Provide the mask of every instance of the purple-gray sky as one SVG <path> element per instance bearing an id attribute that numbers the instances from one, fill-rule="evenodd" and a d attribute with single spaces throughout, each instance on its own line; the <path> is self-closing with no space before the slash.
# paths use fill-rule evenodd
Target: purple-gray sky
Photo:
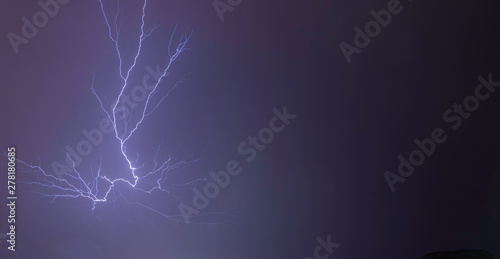
<path id="1" fill-rule="evenodd" d="M 361 28 L 374 19 L 370 12 L 385 9 L 391 1 L 280 1 L 244 0 L 220 19 L 211 1 L 189 0 L 162 1 L 148 0 L 146 26 L 159 26 L 145 42 L 128 90 L 140 84 L 148 66 L 165 65 L 168 60 L 167 47 L 173 27 L 194 30 L 187 48 L 176 60 L 162 86 L 165 91 L 186 74 L 189 80 L 180 85 L 145 122 L 131 141 L 128 151 L 146 170 L 154 166 L 153 158 L 159 144 L 163 141 L 162 154 L 173 154 L 175 159 L 200 160 L 167 180 L 166 184 L 174 185 L 209 177 L 209 172 L 224 170 L 228 161 L 237 160 L 243 169 L 210 203 L 199 219 L 209 224 L 187 224 L 170 220 L 134 202 L 139 202 L 164 213 L 179 214 L 179 200 L 192 207 L 193 185 L 202 189 L 207 182 L 201 181 L 184 189 L 174 188 L 172 193 L 155 192 L 146 195 L 123 184 L 116 189 L 124 196 L 112 202 L 98 204 L 93 212 L 89 198 L 58 198 L 53 202 L 40 194 L 54 191 L 37 185 L 17 183 L 16 252 L 8 251 L 5 239 L 0 239 L 0 258 L 134 258 L 203 259 L 306 258 L 312 256 L 320 238 L 341 244 L 328 258 L 418 258 L 430 252 L 465 249 L 486 249 L 500 259 L 500 180 L 498 118 L 500 92 L 493 92 L 455 131 L 451 128 L 456 122 L 445 121 L 442 114 L 474 93 L 480 76 L 500 81 L 498 38 L 500 2 L 491 0 L 475 2 L 401 0 L 402 12 L 391 15 L 391 21 L 347 62 L 339 44 L 343 41 L 355 47 L 355 27 Z M 31 18 L 42 9 L 35 1 L 3 1 L 0 18 L 0 41 L 2 92 L 0 103 L 3 112 L 0 136 L 2 152 L 14 144 L 17 159 L 40 166 L 53 174 L 51 162 L 64 160 L 66 146 L 76 147 L 85 137 L 81 131 L 98 128 L 103 114 L 90 88 L 95 74 L 94 88 L 109 105 L 122 87 L 116 52 L 97 0 L 71 0 L 60 8 L 44 27 L 15 53 L 7 35 L 11 32 L 22 35 L 23 17 Z M 102 143 L 94 147 L 78 168 L 85 179 L 92 179 L 91 167 L 101 163 L 104 173 L 111 178 L 131 177 L 113 134 L 105 134 Z M 391 192 L 383 172 L 398 173 L 398 156 L 407 157 L 417 147 L 413 140 L 430 138 L 434 128 L 443 128 L 448 138 L 420 166 Z M 284 105 L 295 116 L 250 163 L 238 151 L 239 144 L 270 125 L 274 107 L 282 112 Z M 137 45 L 142 0 L 120 1 L 122 52 L 128 65 Z M 2 156 L 1 199 L 7 204 L 7 160 Z M 39 180 L 40 172 L 17 172 L 17 182 Z M 8 209 L 0 205 L 0 233 L 6 233 Z M 102 0 L 108 12 L 116 11 L 116 1 Z"/>

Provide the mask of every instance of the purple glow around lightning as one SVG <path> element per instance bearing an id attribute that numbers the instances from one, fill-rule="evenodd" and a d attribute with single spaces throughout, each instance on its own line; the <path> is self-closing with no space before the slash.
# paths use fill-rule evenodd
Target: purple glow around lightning
<path id="1" fill-rule="evenodd" d="M 176 26 L 170 36 L 170 41 L 168 45 L 168 61 L 163 73 L 156 82 L 153 89 L 147 94 L 144 107 L 135 112 L 141 115 L 132 125 L 125 119 L 121 128 L 116 117 L 118 102 L 116 102 L 110 111 L 106 110 L 103 102 L 94 88 L 94 76 L 91 89 L 92 93 L 97 99 L 101 109 L 112 124 L 114 131 L 114 135 L 120 146 L 115 150 L 120 153 L 128 165 L 129 171 L 125 173 L 133 177 L 132 181 L 123 178 L 111 179 L 103 174 L 102 167 L 98 165 L 96 170 L 91 166 L 90 172 L 83 176 L 76 168 L 75 161 L 66 153 L 68 159 L 72 164 L 65 164 L 72 171 L 63 173 L 63 177 L 58 177 L 46 172 L 40 165 L 34 165 L 21 161 L 17 162 L 25 167 L 23 172 L 37 174 L 37 181 L 30 181 L 25 183 L 44 187 L 45 192 L 39 194 L 52 198 L 51 202 L 58 198 L 84 198 L 92 201 L 92 212 L 99 203 L 116 201 L 117 197 L 123 197 L 126 203 L 136 205 L 156 213 L 170 220 L 184 222 L 183 216 L 177 213 L 168 214 L 139 202 L 129 201 L 124 197 L 116 186 L 117 183 L 124 183 L 134 190 L 149 194 L 153 192 L 164 192 L 180 202 L 183 201 L 167 188 L 163 187 L 167 176 L 170 172 L 175 172 L 198 161 L 198 158 L 186 161 L 174 162 L 172 153 L 163 162 L 158 159 L 162 143 L 158 147 L 157 152 L 153 158 L 154 166 L 152 170 L 142 175 L 137 175 L 136 171 L 140 168 L 135 166 L 136 162 L 132 161 L 127 152 L 127 142 L 136 135 L 137 130 L 147 117 L 157 110 L 163 100 L 181 83 L 186 80 L 184 76 L 155 104 L 151 100 L 161 86 L 161 82 L 168 72 L 174 62 L 185 49 L 192 35 L 192 31 L 186 30 L 179 34 Z M 145 0 L 142 6 L 140 33 L 132 64 L 128 67 L 123 63 L 119 42 L 121 24 L 118 24 L 119 2 L 118 3 L 118 11 L 110 20 L 104 8 L 103 0 L 99 0 L 100 8 L 105 22 L 108 28 L 108 36 L 114 44 L 119 62 L 118 69 L 122 82 L 117 100 L 121 100 L 129 83 L 130 75 L 136 67 L 137 61 L 143 50 L 143 43 L 159 26 L 153 26 L 150 30 L 145 30 L 145 19 L 149 0 Z M 208 181 L 208 178 L 201 178 L 181 184 L 169 185 L 181 189 L 200 183 Z M 216 222 L 197 221 L 192 219 L 191 223 L 205 224 L 224 223 L 231 215 L 224 213 L 205 213 L 211 215 L 224 215 L 226 219 Z M 138 184 L 143 180 L 154 176 L 157 182 L 148 188 L 139 187 Z M 180 39 L 174 44 L 176 36 Z M 203 213 L 196 217 L 203 217 Z M 85 181 L 88 177 L 91 181 Z"/>

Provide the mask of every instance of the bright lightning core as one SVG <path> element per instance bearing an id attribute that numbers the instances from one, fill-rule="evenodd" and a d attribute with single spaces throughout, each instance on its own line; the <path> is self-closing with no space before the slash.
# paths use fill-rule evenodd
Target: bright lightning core
<path id="1" fill-rule="evenodd" d="M 207 179 L 198 179 L 181 184 L 169 185 L 166 181 L 167 177 L 196 162 L 197 158 L 186 161 L 174 161 L 172 153 L 162 159 L 160 155 L 161 143 L 158 147 L 156 154 L 151 159 L 154 166 L 146 173 L 137 173 L 143 166 L 137 164 L 139 153 L 132 154 L 127 148 L 130 140 L 144 132 L 139 133 L 141 126 L 148 116 L 157 111 L 160 105 L 178 85 L 184 81 L 184 76 L 160 98 L 152 98 L 159 93 L 162 86 L 162 82 L 177 59 L 187 49 L 186 47 L 192 35 L 192 31 L 187 30 L 180 31 L 176 26 L 170 36 L 167 47 L 168 57 L 160 78 L 153 85 L 142 104 L 138 108 L 132 109 L 126 119 L 119 119 L 125 116 L 119 108 L 117 101 L 109 109 L 104 101 L 99 97 L 98 90 L 94 88 L 95 75 L 92 81 L 91 92 L 97 99 L 97 104 L 105 115 L 112 126 L 116 145 L 115 151 L 122 157 L 121 161 L 126 164 L 127 170 L 121 173 L 122 177 L 111 179 L 104 171 L 100 163 L 96 166 L 92 166 L 87 172 L 81 172 L 70 155 L 66 153 L 69 162 L 65 165 L 68 169 L 57 176 L 44 170 L 41 166 L 19 161 L 25 168 L 24 172 L 37 174 L 37 181 L 23 182 L 43 187 L 43 196 L 50 197 L 52 201 L 58 198 L 78 198 L 90 200 L 92 204 L 92 212 L 99 204 L 117 200 L 116 199 L 122 197 L 128 204 L 134 204 L 151 211 L 171 220 L 185 222 L 180 213 L 166 214 L 159 208 L 154 208 L 143 203 L 127 200 L 117 188 L 118 184 L 122 184 L 136 191 L 150 195 L 158 193 L 164 193 L 177 200 L 183 202 L 172 192 L 172 188 L 185 189 L 192 185 L 207 181 Z M 115 13 L 111 15 L 105 11 L 106 7 L 102 0 L 98 0 L 103 19 L 107 25 L 109 38 L 114 45 L 118 62 L 116 70 L 122 80 L 118 86 L 110 86 L 117 88 L 116 100 L 120 100 L 130 88 L 131 81 L 130 76 L 137 68 L 138 60 L 144 52 L 143 44 L 159 26 L 145 29 L 145 21 L 148 8 L 148 0 L 144 1 L 141 7 L 140 32 L 137 36 L 138 43 L 133 53 L 133 59 L 130 65 L 124 62 L 125 51 L 121 50 L 120 30 L 122 24 L 119 20 L 119 2 Z M 193 220 L 192 223 L 205 223 L 199 221 Z M 130 49 L 125 52 L 130 54 Z M 132 120 L 132 110 L 134 116 Z"/>

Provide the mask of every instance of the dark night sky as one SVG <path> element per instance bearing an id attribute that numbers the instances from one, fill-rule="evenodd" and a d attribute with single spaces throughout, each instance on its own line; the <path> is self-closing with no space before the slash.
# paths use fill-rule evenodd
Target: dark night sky
<path id="1" fill-rule="evenodd" d="M 442 118 L 445 111 L 474 93 L 478 77 L 492 74 L 493 80 L 500 81 L 498 38 L 500 2 L 496 1 L 458 1 L 402 0 L 403 12 L 392 16 L 391 22 L 348 64 L 339 47 L 341 41 L 353 44 L 355 26 L 363 27 L 372 17 L 369 11 L 385 9 L 389 1 L 324 0 L 320 1 L 244 1 L 220 21 L 211 1 L 189 0 L 162 1 L 150 0 L 146 25 L 159 24 L 159 29 L 146 42 L 133 84 L 139 83 L 145 67 L 165 63 L 169 36 L 175 25 L 195 30 L 187 50 L 181 54 L 171 70 L 173 80 L 189 72 L 189 80 L 175 91 L 141 129 L 130 148 L 142 152 L 141 162 L 150 163 L 157 145 L 164 139 L 166 151 L 174 150 L 179 157 L 197 156 L 201 159 L 172 180 L 179 181 L 207 177 L 208 172 L 222 170 L 230 159 L 240 160 L 243 170 L 212 202 L 207 212 L 226 212 L 238 218 L 224 224 L 215 224 L 221 218 L 208 216 L 204 219 L 214 224 L 188 224 L 171 221 L 141 207 L 121 200 L 98 206 L 92 216 L 92 203 L 85 199 L 57 199 L 54 203 L 36 193 L 44 190 L 36 186 L 18 183 L 16 252 L 9 252 L 4 239 L 0 239 L 0 258 L 134 258 L 203 259 L 305 258 L 312 255 L 320 236 L 341 244 L 329 258 L 419 258 L 429 252 L 465 249 L 486 249 L 500 259 L 500 182 L 499 91 L 480 103 L 479 108 L 454 131 Z M 96 128 L 102 115 L 90 90 L 92 75 L 96 75 L 96 88 L 108 102 L 119 92 L 120 83 L 114 46 L 110 40 L 98 1 L 73 0 L 59 10 L 28 44 L 21 44 L 19 53 L 15 54 L 6 36 L 9 32 L 20 33 L 23 16 L 30 17 L 41 8 L 33 1 L 1 1 L 0 42 L 2 91 L 0 103 L 3 112 L 0 137 L 2 151 L 14 144 L 19 160 L 38 164 L 50 171 L 52 161 L 63 159 L 65 145 L 75 146 L 82 138 L 82 130 Z M 417 147 L 412 140 L 429 138 L 433 129 L 443 127 L 448 137 L 423 164 L 392 193 L 382 174 L 386 171 L 397 172 L 399 154 L 406 157 Z M 247 163 L 237 150 L 238 144 L 268 125 L 275 107 L 281 111 L 284 106 L 296 116 L 252 162 Z M 110 176 L 130 175 L 117 154 L 117 141 L 109 134 L 84 162 L 81 170 L 100 160 Z M 123 51 L 131 53 L 136 46 L 141 0 L 120 1 L 123 13 Z M 124 196 L 176 214 L 178 201 L 163 195 L 140 195 L 121 185 Z M 0 227 L 7 230 L 7 209 L 1 206 Z M 18 172 L 18 181 L 33 179 L 35 173 Z M 189 191 L 179 193 L 189 202 L 192 195 Z M 0 180 L 5 191 L 7 173 Z M 166 80 L 166 88 L 176 81 Z M 104 1 L 111 7 L 116 1 Z"/>

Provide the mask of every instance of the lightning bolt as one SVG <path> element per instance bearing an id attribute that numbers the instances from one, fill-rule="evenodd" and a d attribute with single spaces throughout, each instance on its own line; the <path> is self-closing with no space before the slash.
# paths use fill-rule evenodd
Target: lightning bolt
<path id="1" fill-rule="evenodd" d="M 114 202 L 121 197 L 127 204 L 132 204 L 158 214 L 170 220 L 184 222 L 183 216 L 178 213 L 167 214 L 158 208 L 154 208 L 143 203 L 129 200 L 117 186 L 121 183 L 141 193 L 148 194 L 159 192 L 167 194 L 178 202 L 182 202 L 182 198 L 176 195 L 175 190 L 187 190 L 191 187 L 209 181 L 207 178 L 200 178 L 180 184 L 172 184 L 167 181 L 168 177 L 197 162 L 200 157 L 175 162 L 173 151 L 162 159 L 160 154 L 163 144 L 159 144 L 155 155 L 152 160 L 153 169 L 146 173 L 139 174 L 138 170 L 143 166 L 138 166 L 139 154 L 135 154 L 135 161 L 127 151 L 127 143 L 135 136 L 147 117 L 157 110 L 160 105 L 178 85 L 187 80 L 185 75 L 158 101 L 154 103 L 153 98 L 159 91 L 162 81 L 167 75 L 171 67 L 184 50 L 188 50 L 187 45 L 193 33 L 191 29 L 180 32 L 177 25 L 171 34 L 167 49 L 168 53 L 168 60 L 163 72 L 146 97 L 144 106 L 132 111 L 140 116 L 133 121 L 129 118 L 121 122 L 117 119 L 118 107 L 119 100 L 112 106 L 112 110 L 107 110 L 102 100 L 94 87 L 95 75 L 92 80 L 91 92 L 95 96 L 100 108 L 112 125 L 114 132 L 114 137 L 118 143 L 117 152 L 120 152 L 128 168 L 128 173 L 133 180 L 122 178 L 110 179 L 103 171 L 101 164 L 91 165 L 88 174 L 83 174 L 78 170 L 75 162 L 68 152 L 65 166 L 72 170 L 67 170 L 57 177 L 42 168 L 40 160 L 38 164 L 32 164 L 17 160 L 22 167 L 22 172 L 35 174 L 36 180 L 22 182 L 24 183 L 43 187 L 44 192 L 36 192 L 41 195 L 50 198 L 50 203 L 59 198 L 83 198 L 91 201 L 92 213 L 100 203 Z M 111 15 L 107 14 L 103 1 L 99 0 L 100 9 L 108 30 L 108 36 L 114 45 L 118 60 L 118 73 L 122 81 L 117 99 L 121 100 L 130 82 L 130 77 L 134 70 L 143 51 L 143 42 L 160 26 L 156 25 L 149 29 L 145 30 L 145 21 L 148 5 L 148 0 L 144 0 L 141 10 L 140 34 L 137 38 L 138 44 L 134 52 L 131 64 L 127 66 L 120 45 L 120 32 L 122 24 L 118 21 L 120 12 L 119 0 L 117 6 L 117 12 Z M 191 222 L 197 224 L 222 224 L 235 217 L 228 213 L 206 212 L 192 218 Z M 223 216 L 223 220 L 203 220 L 204 215 L 215 216 Z M 195 219 L 200 216 L 199 222 Z M 152 179 L 155 184 L 150 184 Z"/>

